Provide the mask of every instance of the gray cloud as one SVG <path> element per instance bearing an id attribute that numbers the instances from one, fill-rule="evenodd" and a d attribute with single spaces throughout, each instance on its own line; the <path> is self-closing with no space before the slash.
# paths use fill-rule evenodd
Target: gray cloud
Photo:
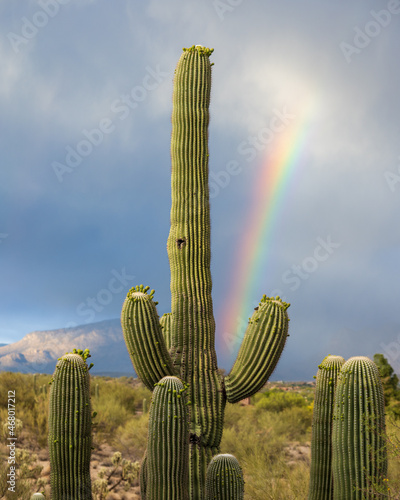
<path id="1" fill-rule="evenodd" d="M 302 158 L 287 183 L 284 202 L 276 216 L 277 225 L 269 244 L 268 258 L 252 291 L 255 303 L 261 294 L 280 288 L 291 302 L 292 334 L 276 376 L 283 378 L 296 354 L 318 364 L 327 350 L 347 341 L 344 329 L 366 333 L 354 335 L 353 350 L 363 341 L 369 354 L 379 350 L 379 330 L 389 343 L 399 324 L 396 308 L 399 237 L 397 232 L 400 197 L 400 182 L 388 184 L 387 171 L 399 176 L 398 118 L 400 103 L 396 97 L 400 75 L 397 60 L 400 14 L 392 14 L 386 26 L 380 25 L 375 14 L 395 6 L 387 1 L 378 8 L 375 3 L 279 2 L 244 1 L 218 14 L 213 2 L 152 1 L 134 8 L 129 1 L 116 8 L 100 1 L 80 2 L 68 1 L 16 52 L 7 33 L 22 35 L 23 26 L 40 20 L 41 3 L 33 2 L 0 6 L 2 77 L 0 85 L 0 106 L 3 128 L 0 138 L 4 166 L 0 173 L 0 233 L 9 235 L 0 244 L 2 281 L 0 299 L 5 306 L 0 341 L 16 341 L 29 331 L 61 327 L 89 319 L 77 313 L 78 305 L 107 288 L 113 270 L 126 269 L 137 281 L 156 288 L 161 312 L 169 311 L 169 271 L 165 245 L 169 229 L 170 183 L 169 139 L 173 71 L 183 47 L 199 43 L 215 48 L 210 131 L 210 165 L 215 191 L 212 201 L 213 280 L 217 331 L 239 244 L 246 236 L 247 218 L 254 187 L 277 143 L 274 139 L 251 159 L 243 151 L 243 144 L 269 126 L 277 109 L 295 115 L 293 126 L 308 127 Z M 329 237 L 341 244 L 328 260 L 322 261 L 294 291 L 282 276 L 314 255 L 318 239 Z M 124 293 L 119 293 L 96 314 L 96 321 L 118 316 Z M 67 164 L 67 152 L 84 152 L 85 145 L 92 150 L 75 166 Z M 357 33 L 370 33 L 376 32 L 362 48 L 355 46 Z M 70 168 L 59 181 L 52 165 L 55 161 Z M 343 51 L 343 42 L 356 48 L 349 63 Z M 220 346 L 220 356 L 227 367 L 234 361 Z M 231 160 L 240 170 L 236 175 L 227 174 Z M 103 126 L 113 131 L 95 135 Z"/>

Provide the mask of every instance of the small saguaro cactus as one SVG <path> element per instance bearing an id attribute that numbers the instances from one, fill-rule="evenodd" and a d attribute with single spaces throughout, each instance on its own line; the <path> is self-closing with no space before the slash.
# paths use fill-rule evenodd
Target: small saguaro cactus
<path id="1" fill-rule="evenodd" d="M 334 487 L 334 500 L 348 500 L 371 499 L 376 498 L 376 492 L 369 493 L 369 484 L 381 485 L 387 473 L 387 452 L 385 444 L 385 417 L 383 389 L 378 369 L 374 362 L 365 356 L 351 358 L 344 363 L 340 372 L 335 393 L 332 438 L 332 463 Z"/>
<path id="2" fill-rule="evenodd" d="M 185 392 L 187 388 L 177 377 L 164 377 L 154 388 L 150 409 L 148 443 L 146 453 L 147 459 L 142 471 L 147 479 L 141 492 L 142 498 L 162 500 L 174 499 L 185 500 L 189 499 L 189 464 L 188 460 L 189 448 L 189 439 Z"/>
<path id="3" fill-rule="evenodd" d="M 333 485 L 332 466 L 331 462 L 332 456 L 332 433 L 334 398 L 335 390 L 339 373 L 341 368 L 345 361 L 342 356 L 327 355 L 319 366 L 316 378 L 316 385 L 313 412 L 311 452 L 311 461 L 309 493 L 308 500 L 333 500 Z"/>
<path id="4" fill-rule="evenodd" d="M 238 357 L 230 374 L 225 378 L 219 373 L 215 348 L 215 323 L 213 313 L 212 294 L 210 236 L 210 211 L 208 179 L 208 133 L 211 80 L 211 65 L 209 58 L 214 50 L 199 46 L 183 50 L 175 71 L 173 97 L 171 147 L 171 183 L 172 191 L 171 224 L 167 245 L 171 271 L 171 312 L 160 321 L 153 299 L 154 290 L 149 292 L 149 287 L 137 286 L 130 290 L 122 307 L 121 322 L 127 347 L 137 375 L 150 390 L 165 376 L 177 376 L 188 385 L 188 395 L 190 499 L 204 500 L 207 467 L 213 456 L 219 453 L 226 401 L 233 403 L 251 396 L 265 384 L 278 361 L 286 341 L 288 330 L 287 304 L 278 298 L 263 298 L 250 319 Z M 150 484 L 151 469 L 147 467 L 147 483 Z"/>
<path id="5" fill-rule="evenodd" d="M 37 395 L 37 376 L 36 372 L 33 376 L 33 387 L 35 395 Z"/>
<path id="6" fill-rule="evenodd" d="M 73 353 L 67 353 L 58 360 L 51 384 L 49 408 L 49 433 L 48 438 L 51 473 L 50 481 L 51 485 L 51 499 L 56 500 L 92 500 L 90 470 L 90 463 L 92 440 L 91 426 L 92 422 L 89 370 L 86 360 L 90 355 L 88 350 L 83 351 L 74 349 Z"/>
<path id="7" fill-rule="evenodd" d="M 213 457 L 208 467 L 206 481 L 206 495 L 205 500 L 243 500 L 244 492 L 244 483 L 242 470 L 237 459 L 232 454 L 220 454 Z"/>

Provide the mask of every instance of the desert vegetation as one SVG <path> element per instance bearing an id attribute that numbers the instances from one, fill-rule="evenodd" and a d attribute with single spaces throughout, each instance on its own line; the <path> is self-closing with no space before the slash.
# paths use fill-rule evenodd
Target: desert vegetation
<path id="1" fill-rule="evenodd" d="M 238 460 L 244 472 L 245 500 L 299 500 L 307 498 L 310 472 L 311 428 L 314 394 L 314 386 L 310 383 L 268 382 L 262 390 L 252 397 L 249 405 L 227 404 L 224 433 L 221 444 L 221 453 L 232 453 Z M 131 377 L 116 378 L 91 376 L 92 409 L 97 413 L 94 419 L 91 470 L 93 498 L 97 500 L 140 499 L 138 469 L 147 444 L 148 415 L 151 393 L 139 380 Z M 36 375 L 6 372 L 0 372 L 0 417 L 1 425 L 0 498 L 29 500 L 34 492 L 44 492 L 46 500 L 50 498 L 50 473 L 48 443 L 48 404 L 50 375 Z M 389 458 L 389 472 L 384 488 L 379 490 L 380 498 L 400 499 L 400 428 L 393 412 L 388 418 L 387 435 Z M 16 451 L 17 464 L 16 493 L 7 492 L 7 413 L 6 396 L 11 387 L 16 393 L 17 442 Z M 388 396 L 387 408 L 396 408 L 395 393 Z M 387 384 L 393 384 L 389 377 Z"/>
<path id="2" fill-rule="evenodd" d="M 252 398 L 250 405 L 228 404 L 226 411 L 225 429 L 221 445 L 221 452 L 232 452 L 238 459 L 244 471 L 245 487 L 245 498 L 254 500 L 300 498 L 299 491 L 307 495 L 313 388 L 310 384 L 290 385 L 271 383 Z M 137 469 L 147 444 L 148 412 L 142 413 L 150 403 L 151 394 L 138 379 L 123 377 L 117 379 L 93 376 L 91 380 L 91 392 L 92 408 L 97 414 L 94 419 L 93 434 L 93 448 L 91 464 L 93 499 L 140 499 Z M 36 375 L 2 372 L 0 376 L 0 419 L 2 423 L 0 486 L 0 498 L 29 500 L 33 492 L 41 491 L 50 499 L 49 478 L 48 425 L 48 386 L 52 375 Z M 17 494 L 7 492 L 6 482 L 8 450 L 6 446 L 7 426 L 6 394 L 10 387 L 16 391 L 16 418 L 21 422 L 17 437 Z"/>

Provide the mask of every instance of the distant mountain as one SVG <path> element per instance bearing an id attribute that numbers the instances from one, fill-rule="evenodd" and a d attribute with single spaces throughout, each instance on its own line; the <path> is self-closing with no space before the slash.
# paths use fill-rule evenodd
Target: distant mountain
<path id="1" fill-rule="evenodd" d="M 0 346 L 0 371 L 7 371 L 29 373 L 53 373 L 57 359 L 67 352 L 71 352 L 73 348 L 90 350 L 91 358 L 87 361 L 95 363 L 90 374 L 117 376 L 136 376 L 126 348 L 119 319 L 113 319 L 69 328 L 45 331 L 35 331 L 28 334 L 17 342 Z"/>

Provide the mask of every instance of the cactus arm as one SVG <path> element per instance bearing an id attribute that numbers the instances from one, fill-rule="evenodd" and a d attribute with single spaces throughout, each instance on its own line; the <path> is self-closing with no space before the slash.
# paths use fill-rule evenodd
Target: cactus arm
<path id="1" fill-rule="evenodd" d="M 131 289 L 128 293 L 123 306 L 121 316 L 121 323 L 125 341 L 132 363 L 137 374 L 141 381 L 152 391 L 155 384 L 163 377 L 169 375 L 175 375 L 175 371 L 165 343 L 156 308 L 156 304 L 153 300 L 154 291 L 148 292 L 149 287 L 144 287 L 142 285 Z"/>
<path id="2" fill-rule="evenodd" d="M 91 421 L 90 384 L 88 369 L 84 358 L 79 353 L 75 352 L 64 355 L 57 363 L 51 385 L 49 403 L 49 432 L 48 437 L 51 471 L 51 480 L 52 500 L 62 500 L 67 497 L 79 500 L 91 500 L 90 460 L 92 439 L 91 432 Z"/>
<path id="3" fill-rule="evenodd" d="M 382 384 L 377 366 L 368 358 L 360 356 L 351 358 L 343 364 L 338 379 L 334 402 L 334 409 L 332 435 L 332 464 L 334 488 L 334 500 L 347 499 L 351 500 L 360 498 L 362 493 L 366 494 L 369 484 L 382 485 L 382 479 L 387 475 L 387 450 L 385 444 L 385 421 L 384 398 Z"/>
<path id="4" fill-rule="evenodd" d="M 149 427 L 145 477 L 145 492 L 146 498 L 163 500 L 172 499 L 188 500 L 189 496 L 189 445 L 187 411 L 185 392 L 187 387 L 176 377 L 163 377 L 154 389 L 149 417 Z"/>
<path id="5" fill-rule="evenodd" d="M 207 469 L 206 490 L 206 495 L 205 500 L 243 500 L 244 496 L 244 486 L 243 473 L 238 461 L 232 454 L 220 454 L 213 457 Z"/>
<path id="6" fill-rule="evenodd" d="M 314 401 L 312 429 L 311 454 L 310 483 L 308 500 L 333 500 L 332 456 L 332 428 L 335 390 L 339 373 L 341 368 L 345 361 L 343 357 L 328 355 L 319 366 L 316 378 L 316 385 Z"/>
<path id="7" fill-rule="evenodd" d="M 160 324 L 162 328 L 163 334 L 167 349 L 169 350 L 173 347 L 172 336 L 172 314 L 170 313 L 165 313 L 160 319 Z"/>
<path id="8" fill-rule="evenodd" d="M 284 347 L 288 333 L 288 325 L 289 319 L 286 311 L 289 305 L 278 298 L 269 298 L 264 296 L 250 319 L 247 329 L 236 360 L 230 373 L 225 378 L 226 399 L 231 403 L 235 403 L 256 393 L 263 387 L 272 373 L 278 361 Z"/>

